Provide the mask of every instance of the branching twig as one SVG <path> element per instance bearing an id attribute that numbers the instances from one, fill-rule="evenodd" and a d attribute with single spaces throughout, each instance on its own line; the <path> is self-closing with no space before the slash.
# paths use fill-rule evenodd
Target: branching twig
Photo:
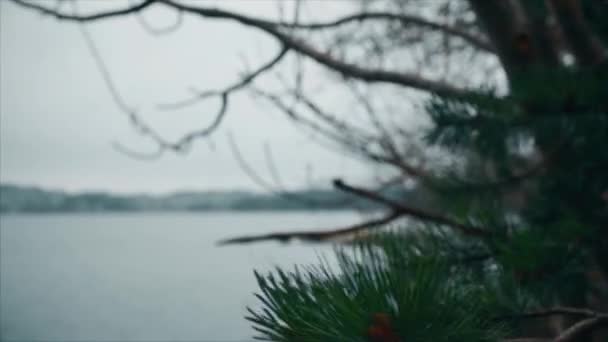
<path id="1" fill-rule="evenodd" d="M 397 21 L 407 25 L 415 25 L 444 33 L 447 35 L 461 38 L 479 49 L 490 52 L 494 52 L 494 48 L 491 43 L 482 37 L 456 27 L 438 23 L 416 16 L 404 14 L 398 14 L 386 12 L 366 12 L 349 15 L 332 21 L 321 23 L 279 23 L 279 25 L 290 28 L 305 29 L 312 30 L 333 28 L 339 26 L 350 23 L 370 20 Z"/>
<path id="2" fill-rule="evenodd" d="M 346 185 L 342 181 L 337 181 L 333 184 L 339 189 L 374 201 L 385 205 L 391 209 L 391 213 L 377 220 L 368 221 L 343 228 L 319 231 L 306 231 L 284 232 L 256 235 L 233 238 L 221 241 L 220 245 L 229 244 L 238 244 L 272 240 L 287 242 L 293 239 L 298 239 L 318 242 L 332 240 L 345 237 L 363 231 L 380 226 L 393 221 L 402 216 L 410 216 L 419 219 L 447 225 L 454 228 L 467 235 L 480 236 L 486 236 L 488 232 L 479 228 L 465 225 L 443 216 L 429 213 L 413 208 L 408 207 L 402 204 L 386 198 L 376 193 Z"/>
<path id="3" fill-rule="evenodd" d="M 343 152 L 352 152 L 353 149 L 358 147 L 360 143 L 348 138 L 346 132 L 341 132 L 335 131 L 333 127 L 329 128 L 321 125 L 315 121 L 305 117 L 294 108 L 288 105 L 277 95 L 252 87 L 251 91 L 258 96 L 269 101 L 273 105 L 280 110 L 290 119 L 297 124 L 307 128 L 311 131 L 321 135 L 328 140 L 341 146 L 344 150 Z M 340 132 L 345 133 L 343 136 Z"/>
<path id="4" fill-rule="evenodd" d="M 335 180 L 334 185 L 336 188 L 385 205 L 400 214 L 410 216 L 417 219 L 434 223 L 446 225 L 456 229 L 466 235 L 482 237 L 487 236 L 490 232 L 484 229 L 468 225 L 461 223 L 441 214 L 433 213 L 407 206 L 399 202 L 387 198 L 378 193 L 346 184 L 340 180 Z"/>
<path id="5" fill-rule="evenodd" d="M 221 90 L 199 91 L 194 97 L 177 102 L 158 105 L 159 109 L 172 110 L 195 104 L 196 103 L 207 98 L 217 96 L 221 96 L 224 94 L 230 94 L 233 92 L 240 90 L 251 83 L 259 76 L 272 68 L 282 60 L 286 55 L 289 49 L 285 47 L 282 47 L 278 54 L 269 61 L 253 71 L 247 74 L 237 82 Z"/>
<path id="6" fill-rule="evenodd" d="M 266 191 L 276 196 L 286 200 L 302 204 L 316 208 L 344 206 L 352 202 L 352 199 L 336 200 L 332 201 L 326 200 L 321 200 L 310 198 L 306 196 L 288 191 L 279 184 L 274 186 L 262 178 L 246 160 L 241 153 L 234 139 L 230 133 L 228 136 L 228 140 L 232 153 L 236 160 L 239 166 L 252 181 Z"/>
<path id="7" fill-rule="evenodd" d="M 146 159 L 155 158 L 161 155 L 166 150 L 172 150 L 175 152 L 185 152 L 196 138 L 205 137 L 212 133 L 219 125 L 227 112 L 229 92 L 224 92 L 219 94 L 220 100 L 220 107 L 213 120 L 208 126 L 198 130 L 193 131 L 172 142 L 165 139 L 141 119 L 135 109 L 128 105 L 116 86 L 109 69 L 102 58 L 101 54 L 89 32 L 83 25 L 79 27 L 94 60 L 113 99 L 118 108 L 128 117 L 132 124 L 140 134 L 149 137 L 159 146 L 159 150 L 153 154 L 144 154 L 132 151 L 118 143 L 113 144 L 116 149 L 130 156 L 142 159 Z"/>
<path id="8" fill-rule="evenodd" d="M 283 31 L 277 23 L 237 13 L 219 9 L 189 5 L 170 0 L 146 0 L 138 5 L 119 10 L 109 11 L 86 15 L 69 15 L 58 12 L 35 3 L 31 3 L 21 0 L 11 0 L 16 4 L 39 11 L 45 14 L 54 16 L 59 19 L 83 22 L 119 17 L 140 11 L 154 3 L 163 4 L 178 11 L 197 15 L 207 18 L 231 20 L 246 26 L 255 28 L 265 32 L 276 39 L 284 46 L 310 58 L 322 65 L 344 76 L 369 82 L 378 82 L 389 83 L 435 93 L 441 96 L 461 96 L 476 95 L 476 91 L 462 88 L 443 82 L 425 78 L 415 72 L 411 73 L 391 71 L 380 69 L 370 69 L 343 61 L 317 49 L 311 45 Z"/>

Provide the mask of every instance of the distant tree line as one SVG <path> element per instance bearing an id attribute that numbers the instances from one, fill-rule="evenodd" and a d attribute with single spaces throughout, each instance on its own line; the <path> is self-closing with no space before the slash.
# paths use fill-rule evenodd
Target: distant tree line
<path id="1" fill-rule="evenodd" d="M 60 191 L 51 191 L 33 187 L 27 187 L 12 185 L 0 185 L 0 212 L 68 212 L 139 211 L 198 211 L 231 210 L 245 211 L 256 210 L 345 210 L 349 209 L 368 210 L 380 209 L 378 205 L 373 202 L 334 190 L 317 189 L 313 190 L 304 190 L 290 193 L 286 199 L 284 195 L 262 194 L 243 191 L 209 192 L 181 192 L 164 195 L 121 195 L 99 192 L 90 192 L 73 194 Z M 392 189 L 386 193 L 393 191 L 393 196 L 399 196 Z M 417 196 L 413 190 L 409 196 Z"/>

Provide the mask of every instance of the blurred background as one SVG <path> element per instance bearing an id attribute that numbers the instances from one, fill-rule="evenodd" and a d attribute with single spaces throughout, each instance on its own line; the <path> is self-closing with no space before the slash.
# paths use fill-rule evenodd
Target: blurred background
<path id="1" fill-rule="evenodd" d="M 366 205 L 339 204 L 345 198 L 331 189 L 331 179 L 340 177 L 366 183 L 384 171 L 345 153 L 298 126 L 275 107 L 248 89 L 231 94 L 227 114 L 212 135 L 193 141 L 187 152 L 166 151 L 157 156 L 158 142 L 141 133 L 119 103 L 135 109 L 143 122 L 168 141 L 174 141 L 191 131 L 212 123 L 221 104 L 217 97 L 167 111 L 158 105 L 192 99 L 195 89 L 212 90 L 228 87 L 275 55 L 278 46 L 270 36 L 232 23 L 183 16 L 168 8 L 152 7 L 141 14 L 81 25 L 62 21 L 8 0 L 0 2 L 0 221 L 1 225 L 0 340 L 9 341 L 249 341 L 253 332 L 244 317 L 246 305 L 256 305 L 252 293 L 257 289 L 252 271 L 312 262 L 332 248 L 324 245 L 278 245 L 272 242 L 257 245 L 217 247 L 216 242 L 233 236 L 280 231 L 333 228 L 355 223 L 364 215 L 354 210 Z M 194 1 L 190 4 L 220 8 L 270 20 L 292 18 L 297 3 L 288 1 L 236 1 Z M 332 106 L 343 107 L 347 102 L 319 66 L 308 63 L 303 70 L 310 89 Z M 43 1 L 30 2 L 57 11 L 92 13 L 135 5 L 130 1 Z M 337 2 L 316 3 L 301 9 L 303 19 L 329 20 L 360 7 L 360 3 Z M 292 55 L 284 64 L 254 82 L 259 89 L 280 90 L 299 62 Z M 295 200 L 278 195 L 296 191 Z M 321 202 L 310 204 L 310 197 Z"/>
<path id="2" fill-rule="evenodd" d="M 556 17 L 570 13 L 522 2 L 466 1 L 351 0 L 347 1 L 279 0 L 7 0 L 0 3 L 0 341 L 249 341 L 255 332 L 244 318 L 247 307 L 259 308 L 253 271 L 323 262 L 334 266 L 331 242 L 365 241 L 371 227 L 406 227 L 408 232 L 432 232 L 424 238 L 440 239 L 449 259 L 504 262 L 506 275 L 521 274 L 517 258 L 511 266 L 492 239 L 476 239 L 498 232 L 509 244 L 516 228 L 560 226 L 565 205 L 594 224 L 605 218 L 605 157 L 593 165 L 580 160 L 606 138 L 600 125 L 590 121 L 567 122 L 561 115 L 597 108 L 587 104 L 603 97 L 605 50 L 592 31 L 560 32 Z M 586 138 L 559 159 L 563 136 L 582 134 Z M 524 13 L 535 23 L 520 31 Z M 605 39 L 602 21 L 591 15 L 594 24 Z M 586 90 L 572 88 L 579 81 L 590 84 Z M 585 7 L 586 15 L 603 6 L 596 4 Z M 598 244 L 590 239 L 594 251 L 607 250 Z M 529 235 L 531 251 L 537 236 Z M 553 177 L 545 176 L 553 162 Z"/>

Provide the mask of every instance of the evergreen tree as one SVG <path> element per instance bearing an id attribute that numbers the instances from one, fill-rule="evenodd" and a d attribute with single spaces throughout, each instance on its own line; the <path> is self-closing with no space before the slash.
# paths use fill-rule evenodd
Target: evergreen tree
<path id="1" fill-rule="evenodd" d="M 280 270 L 265 276 L 257 274 L 262 308 L 250 311 L 249 319 L 264 338 L 281 341 L 347 341 L 608 341 L 608 278 L 608 163 L 607 68 L 603 65 L 592 70 L 541 68 L 522 76 L 511 96 L 496 101 L 496 94 L 472 97 L 433 97 L 426 106 L 435 123 L 426 136 L 428 143 L 452 152 L 458 166 L 421 182 L 435 192 L 435 206 L 468 228 L 457 231 L 445 224 L 394 223 L 392 233 L 379 233 L 356 246 L 354 254 L 338 249 L 339 268 L 331 272 L 326 264 L 309 268 L 305 272 Z"/>

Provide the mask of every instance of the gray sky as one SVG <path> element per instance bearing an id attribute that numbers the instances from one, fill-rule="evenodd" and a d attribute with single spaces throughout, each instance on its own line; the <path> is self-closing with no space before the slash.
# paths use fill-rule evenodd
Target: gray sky
<path id="1" fill-rule="evenodd" d="M 124 115 L 115 106 L 77 26 L 24 10 L 4 1 L 0 2 L 0 181 L 76 190 L 95 189 L 123 192 L 161 192 L 182 189 L 217 189 L 256 188 L 254 184 L 238 166 L 229 148 L 226 137 L 228 131 L 233 133 L 245 156 L 262 175 L 270 178 L 264 162 L 263 144 L 267 142 L 272 146 L 277 165 L 284 179 L 291 185 L 302 186 L 306 183 L 307 165 L 311 165 L 313 182 L 338 176 L 359 180 L 367 174 L 365 167 L 349 158 L 337 155 L 311 141 L 280 114 L 252 99 L 245 92 L 233 98 L 227 118 L 209 142 L 199 140 L 188 155 L 178 156 L 168 153 L 159 160 L 149 162 L 132 159 L 114 150 L 111 145 L 114 140 L 141 151 L 152 151 L 155 146 L 135 132 Z M 128 103 L 140 109 L 145 120 L 167 137 L 177 137 L 190 129 L 206 125 L 213 117 L 218 102 L 212 101 L 180 111 L 162 112 L 155 109 L 155 104 L 185 98 L 191 85 L 204 89 L 220 88 L 233 82 L 243 67 L 242 54 L 254 65 L 272 58 L 276 48 L 274 41 L 262 34 L 235 24 L 219 21 L 206 21 L 185 15 L 181 28 L 171 35 L 154 37 L 145 32 L 132 16 L 88 25 L 121 93 Z M 277 13 L 275 3 L 268 1 L 229 1 L 229 6 L 252 15 L 271 16 Z M 174 14 L 159 8 L 146 11 L 146 18 L 157 24 L 171 23 Z M 336 4 L 325 6 L 318 16 L 337 13 Z M 110 2 L 89 1 L 87 5 L 102 6 Z"/>

